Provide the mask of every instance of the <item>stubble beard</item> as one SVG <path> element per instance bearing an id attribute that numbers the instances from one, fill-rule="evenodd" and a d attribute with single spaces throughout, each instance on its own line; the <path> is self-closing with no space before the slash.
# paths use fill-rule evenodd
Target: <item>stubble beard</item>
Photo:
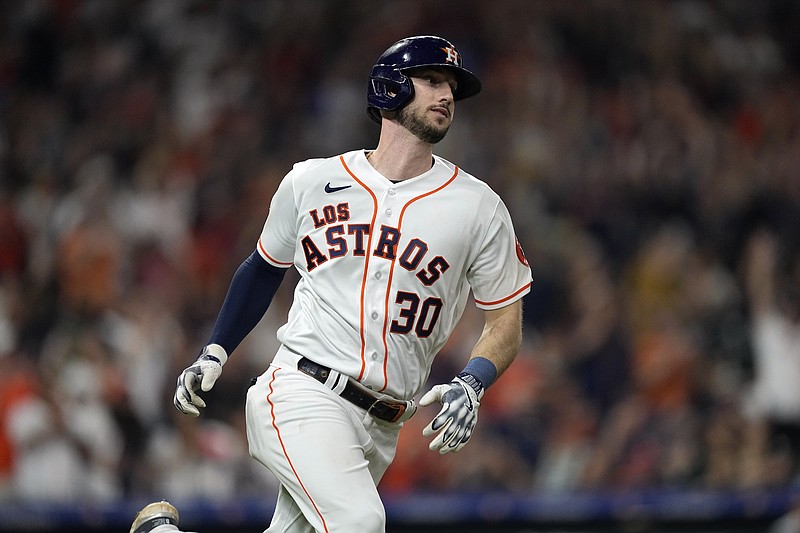
<path id="1" fill-rule="evenodd" d="M 422 141 L 431 144 L 435 144 L 441 141 L 446 135 L 449 129 L 449 124 L 442 127 L 437 127 L 424 121 L 420 115 L 410 110 L 409 106 L 405 106 L 397 112 L 397 119 L 399 124 L 405 128 Z"/>

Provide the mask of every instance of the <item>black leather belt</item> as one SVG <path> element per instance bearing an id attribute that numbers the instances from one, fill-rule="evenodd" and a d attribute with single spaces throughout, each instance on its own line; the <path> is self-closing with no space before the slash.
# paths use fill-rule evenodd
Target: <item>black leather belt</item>
<path id="1" fill-rule="evenodd" d="M 402 417 L 406 410 L 406 403 L 395 403 L 377 397 L 362 389 L 343 374 L 340 379 L 346 379 L 347 382 L 340 396 L 357 406 L 365 409 L 368 413 L 377 418 L 389 422 L 396 422 Z M 325 384 L 330 376 L 331 370 L 302 356 L 297 365 L 298 370 Z"/>

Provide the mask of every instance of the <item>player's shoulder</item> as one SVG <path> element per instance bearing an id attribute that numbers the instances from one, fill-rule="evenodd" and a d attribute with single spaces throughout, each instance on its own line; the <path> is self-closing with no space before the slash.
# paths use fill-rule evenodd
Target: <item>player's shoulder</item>
<path id="1" fill-rule="evenodd" d="M 295 162 L 292 168 L 291 174 L 298 175 L 305 174 L 312 172 L 329 165 L 338 165 L 339 155 L 334 156 L 311 158 L 301 161 Z"/>
<path id="2" fill-rule="evenodd" d="M 486 182 L 459 166 L 440 156 L 434 155 L 435 160 L 440 164 L 448 168 L 450 172 L 455 173 L 457 168 L 458 172 L 454 183 L 459 189 L 469 191 L 493 199 L 499 199 L 497 192 Z"/>
<path id="3" fill-rule="evenodd" d="M 284 179 L 290 182 L 295 189 L 303 189 L 306 187 L 310 187 L 342 171 L 340 157 L 348 155 L 346 154 L 332 156 L 311 158 L 294 163 L 291 169 L 287 174 Z"/>

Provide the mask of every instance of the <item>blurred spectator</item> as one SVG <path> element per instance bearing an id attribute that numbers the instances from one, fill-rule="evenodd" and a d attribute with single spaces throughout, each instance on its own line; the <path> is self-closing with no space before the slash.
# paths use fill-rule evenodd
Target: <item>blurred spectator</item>
<path id="1" fill-rule="evenodd" d="M 88 495 L 86 491 L 88 480 L 85 473 L 81 447 L 67 431 L 58 408 L 43 398 L 34 396 L 17 403 L 7 415 L 8 430 L 15 450 L 11 497 L 22 500 L 48 500 L 77 502 Z"/>
<path id="2" fill-rule="evenodd" d="M 795 500 L 789 510 L 778 519 L 771 524 L 768 533 L 800 533 L 800 505 Z"/>
<path id="3" fill-rule="evenodd" d="M 70 355 L 55 368 L 47 368 L 42 383 L 35 393 L 28 393 L 8 407 L 6 420 L 13 451 L 12 497 L 19 499 L 39 499 L 78 502 L 83 500 L 104 501 L 122 497 L 121 482 L 118 471 L 122 442 L 119 431 L 102 395 L 103 381 L 101 377 L 104 365 L 89 352 L 98 348 L 91 346 L 92 340 L 85 338 L 81 349 L 89 350 L 83 355 Z"/>
<path id="4" fill-rule="evenodd" d="M 162 425 L 153 434 L 148 446 L 145 470 L 151 481 L 151 490 L 161 494 L 170 494 L 172 498 L 182 499 L 193 498 L 234 499 L 242 489 L 242 475 L 247 471 L 252 460 L 246 452 L 246 444 L 234 428 L 220 421 L 179 420 L 175 417 L 175 426 Z M 273 487 L 273 491 L 278 486 L 276 482 Z"/>
<path id="5" fill-rule="evenodd" d="M 800 389 L 795 385 L 800 378 L 800 256 L 781 258 L 775 236 L 766 230 L 759 230 L 753 234 L 744 253 L 746 285 L 751 316 L 754 359 L 754 380 L 749 394 L 744 399 L 745 412 L 755 425 L 761 425 L 767 433 L 765 453 L 772 455 L 792 455 L 790 472 L 796 472 L 798 466 L 796 450 L 800 449 Z"/>
<path id="6" fill-rule="evenodd" d="M 16 493 L 14 478 L 20 468 L 20 460 L 18 455 L 25 451 L 17 448 L 24 444 L 17 439 L 16 431 L 12 429 L 12 416 L 18 407 L 37 395 L 38 385 L 35 369 L 32 369 L 30 364 L 17 353 L 7 352 L 0 357 L 0 361 L 3 365 L 5 376 L 0 385 L 0 498 L 16 497 Z"/>
<path id="7" fill-rule="evenodd" d="M 611 407 L 632 392 L 632 338 L 624 315 L 620 296 L 615 288 L 612 267 L 599 243 L 587 235 L 574 237 L 569 260 L 570 311 L 571 329 L 566 336 L 567 346 L 565 346 L 568 369 L 582 388 L 582 399 L 590 398 L 593 407 L 601 417 L 605 416 Z"/>

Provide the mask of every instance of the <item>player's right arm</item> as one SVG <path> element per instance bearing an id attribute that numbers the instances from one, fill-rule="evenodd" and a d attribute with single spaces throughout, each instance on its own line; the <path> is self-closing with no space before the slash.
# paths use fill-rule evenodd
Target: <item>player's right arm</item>
<path id="1" fill-rule="evenodd" d="M 218 313 L 209 341 L 193 364 L 186 368 L 178 378 L 173 404 L 183 413 L 192 416 L 199 416 L 199 408 L 205 407 L 205 401 L 197 394 L 201 389 L 204 393 L 211 389 L 218 378 L 228 357 L 264 316 L 284 277 L 287 268 L 292 262 L 281 258 L 291 257 L 293 242 L 291 235 L 296 219 L 290 174 L 282 182 L 272 199 L 269 213 L 256 250 L 242 262 L 233 277 L 224 301 Z"/>
<path id="2" fill-rule="evenodd" d="M 209 341 L 195 362 L 184 370 L 178 378 L 174 401 L 175 407 L 185 414 L 198 417 L 200 407 L 205 407 L 205 401 L 196 394 L 200 390 L 206 392 L 211 389 L 219 376 L 228 357 L 265 314 L 284 277 L 286 269 L 271 265 L 255 250 L 240 266 L 235 273 L 223 304 L 219 312 Z"/>

